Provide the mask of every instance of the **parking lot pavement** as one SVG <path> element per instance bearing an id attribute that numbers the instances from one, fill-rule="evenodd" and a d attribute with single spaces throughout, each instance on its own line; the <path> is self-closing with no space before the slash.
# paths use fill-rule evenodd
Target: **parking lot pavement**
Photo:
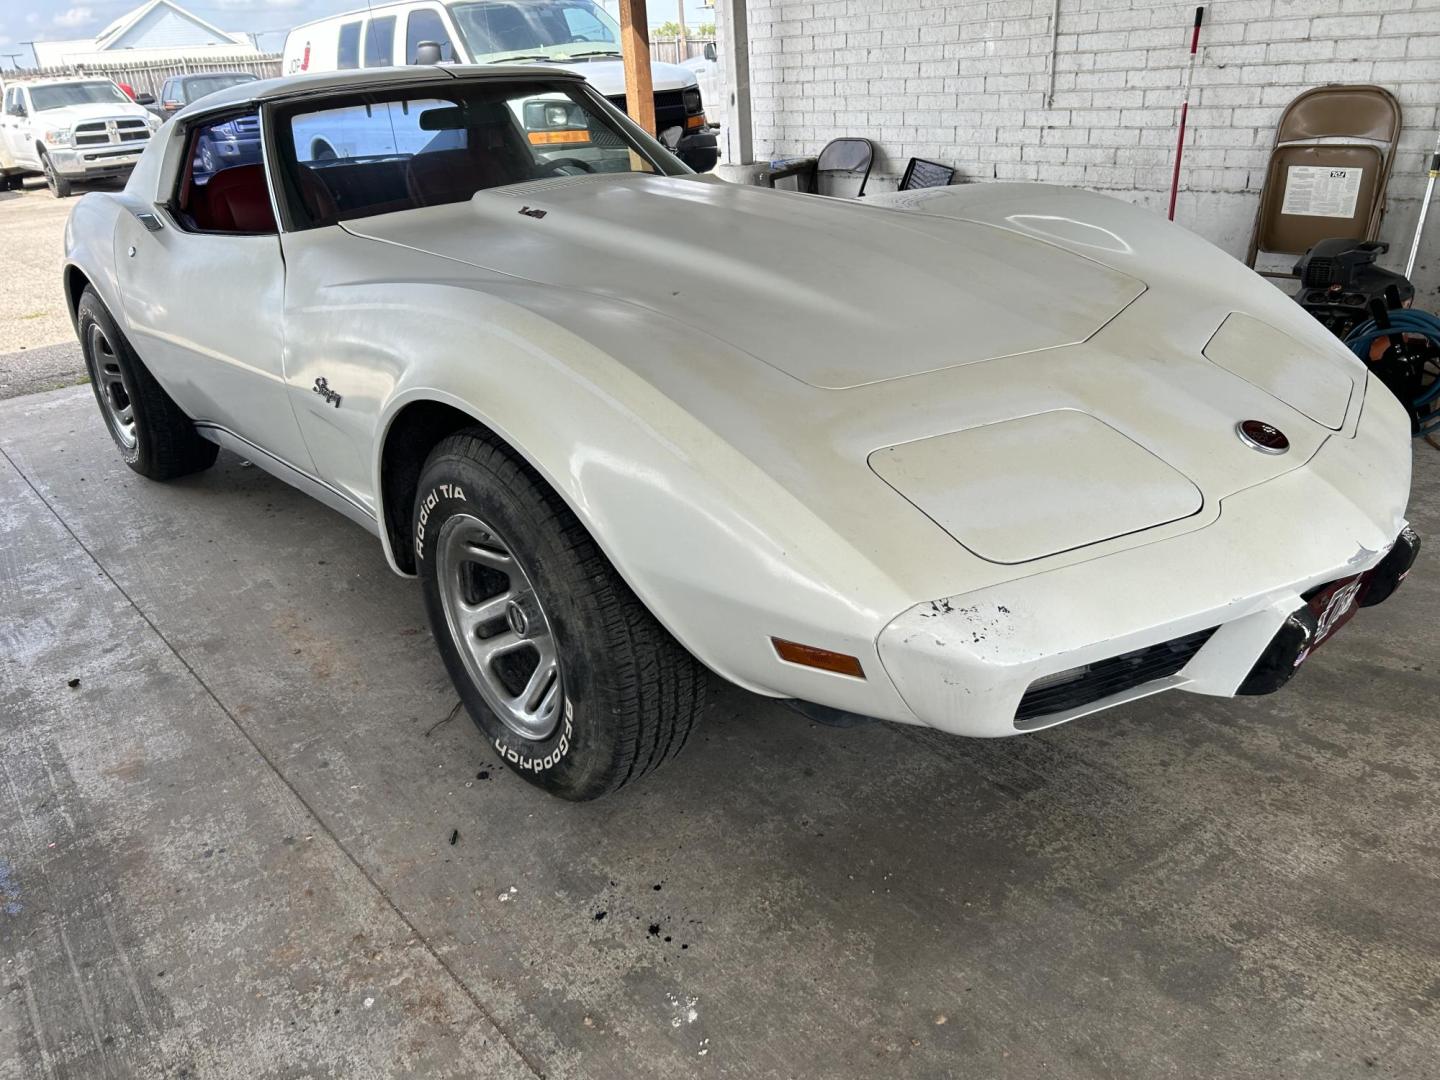
<path id="1" fill-rule="evenodd" d="M 425 630 L 417 588 L 390 574 L 369 535 L 226 453 L 212 471 L 167 486 L 145 482 L 120 466 L 84 388 L 0 403 L 0 705 L 5 814 L 0 816 L 0 1075 L 201 1076 L 543 1075 L 554 1078 L 1059 1076 L 1351 1077 L 1432 1075 L 1440 1056 L 1439 907 L 1440 727 L 1436 722 L 1440 558 L 1433 543 L 1393 601 L 1359 616 L 1278 696 L 1233 701 L 1170 693 L 1034 736 L 973 742 L 885 724 L 831 731 L 734 689 L 721 689 L 684 757 L 629 792 L 583 806 L 551 801 L 504 770 L 462 714 Z M 1440 456 L 1419 445 L 1413 516 L 1423 534 L 1440 532 Z"/>
<path id="2" fill-rule="evenodd" d="M 87 379 L 82 351 L 72 332 L 71 342 L 33 348 L 9 354 L 0 354 L 0 400 L 73 385 Z"/>
<path id="3" fill-rule="evenodd" d="M 64 226 L 76 198 L 55 199 L 40 180 L 30 179 L 22 192 L 0 192 L 0 278 L 0 355 L 73 340 L 74 335 L 64 303 L 61 278 Z"/>
<path id="4" fill-rule="evenodd" d="M 66 309 L 61 281 L 64 224 L 76 199 L 55 199 L 40 180 L 30 179 L 22 192 L 0 192 L 0 400 L 74 384 L 85 379 L 84 362 Z"/>

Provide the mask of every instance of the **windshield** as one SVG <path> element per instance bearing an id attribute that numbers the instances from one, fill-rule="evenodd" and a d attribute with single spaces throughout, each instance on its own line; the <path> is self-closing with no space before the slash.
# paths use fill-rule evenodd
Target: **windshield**
<path id="1" fill-rule="evenodd" d="M 380 93 L 346 95 L 297 103 L 280 114 L 278 149 L 303 226 L 470 200 L 478 191 L 539 180 L 602 174 L 684 174 L 689 171 L 655 140 L 609 106 L 598 102 L 578 80 L 519 82 L 484 79 Z"/>
<path id="2" fill-rule="evenodd" d="M 105 81 L 34 86 L 30 90 L 30 97 L 33 108 L 37 112 L 76 105 L 96 103 L 130 103 L 130 99 L 112 82 Z"/>
<path id="3" fill-rule="evenodd" d="M 257 76 L 247 73 L 229 73 L 188 79 L 184 85 L 186 102 L 193 102 L 208 95 L 239 84 L 256 80 Z"/>
<path id="4" fill-rule="evenodd" d="M 474 62 L 493 62 L 519 58 L 562 59 L 591 54 L 620 56 L 619 27 L 609 14 L 590 0 L 476 0 L 454 5 L 450 9 Z"/>

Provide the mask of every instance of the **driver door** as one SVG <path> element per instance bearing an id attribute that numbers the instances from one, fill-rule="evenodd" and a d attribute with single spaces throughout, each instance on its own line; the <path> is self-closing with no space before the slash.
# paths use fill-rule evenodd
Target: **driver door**
<path id="1" fill-rule="evenodd" d="M 34 155 L 25 153 L 28 142 L 26 135 L 27 120 L 23 113 L 24 106 L 21 87 L 14 85 L 5 92 L 3 116 L 0 116 L 0 138 L 3 138 L 3 147 L 7 154 L 15 164 L 30 164 Z"/>
<path id="2" fill-rule="evenodd" d="M 313 475 L 314 469 L 289 401 L 282 366 L 283 334 L 281 317 L 285 271 L 265 170 L 257 149 L 218 160 L 201 152 L 204 143 L 216 141 L 217 129 L 259 123 L 254 110 L 197 121 L 186 133 L 186 153 L 169 203 L 122 216 L 116 235 L 116 259 L 124 306 L 135 348 L 156 377 L 199 426 L 219 428 L 292 467 Z"/>

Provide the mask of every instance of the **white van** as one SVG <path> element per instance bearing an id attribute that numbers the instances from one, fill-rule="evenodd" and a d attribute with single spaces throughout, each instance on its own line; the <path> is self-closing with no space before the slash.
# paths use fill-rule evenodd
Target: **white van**
<path id="1" fill-rule="evenodd" d="M 283 70 L 288 74 L 413 64 L 430 59 L 422 54 L 421 45 L 434 44 L 442 63 L 540 62 L 579 70 L 597 90 L 623 110 L 625 91 L 619 24 L 594 0 L 407 0 L 354 11 L 305 24 L 290 31 L 284 47 Z M 712 169 L 718 157 L 716 136 L 708 127 L 695 73 L 685 67 L 654 62 L 652 66 L 657 132 L 673 143 L 678 133 L 677 155 L 698 172 Z"/>

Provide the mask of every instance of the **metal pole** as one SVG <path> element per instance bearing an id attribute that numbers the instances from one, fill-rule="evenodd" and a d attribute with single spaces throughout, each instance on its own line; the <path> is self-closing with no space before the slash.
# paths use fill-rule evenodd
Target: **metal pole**
<path id="1" fill-rule="evenodd" d="M 1406 278 L 1410 278 L 1417 258 L 1423 231 L 1437 178 L 1440 177 L 1440 137 L 1438 135 L 1435 150 L 1432 155 L 1425 192 L 1421 206 L 1415 232 L 1404 273 Z"/>
<path id="2" fill-rule="evenodd" d="M 1053 105 L 1055 91 L 1058 42 L 1058 22 L 1061 0 L 1055 0 L 1051 16 L 1051 35 L 1048 78 L 1048 90 L 1046 98 L 1047 107 Z"/>
<path id="3" fill-rule="evenodd" d="M 1168 220 L 1174 220 L 1178 194 L 1186 124 L 1194 71 L 1198 47 L 1198 41 L 1205 7 L 1200 6 L 1196 8 L 1185 87 L 1184 98 L 1180 115 L 1179 130 L 1168 212 Z"/>

